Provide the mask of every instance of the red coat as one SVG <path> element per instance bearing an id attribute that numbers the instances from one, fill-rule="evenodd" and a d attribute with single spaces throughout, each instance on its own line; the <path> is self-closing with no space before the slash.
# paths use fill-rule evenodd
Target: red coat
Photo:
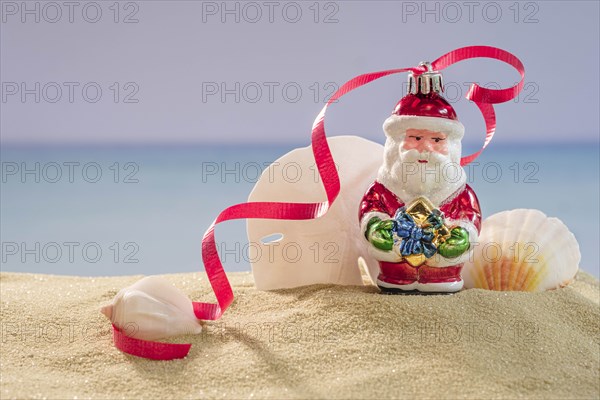
<path id="1" fill-rule="evenodd" d="M 446 219 L 450 226 L 454 225 L 458 225 L 462 226 L 469 231 L 471 242 L 475 241 L 480 230 L 481 226 L 481 213 L 479 203 L 475 193 L 470 186 L 466 185 L 460 189 L 437 206 L 444 214 Z M 404 206 L 405 202 L 399 198 L 382 184 L 376 181 L 369 187 L 361 202 L 359 213 L 359 219 L 361 226 L 366 227 L 367 220 L 376 215 L 393 217 L 398 209 Z M 385 257 L 382 261 L 394 261 Z M 433 264 L 433 259 L 432 262 L 426 262 L 426 264 Z"/>

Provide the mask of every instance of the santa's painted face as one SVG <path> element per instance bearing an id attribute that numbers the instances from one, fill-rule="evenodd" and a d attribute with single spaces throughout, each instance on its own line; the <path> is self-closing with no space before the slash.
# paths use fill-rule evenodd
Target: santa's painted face
<path id="1" fill-rule="evenodd" d="M 414 149 L 421 153 L 432 152 L 441 153 L 439 154 L 447 155 L 448 151 L 446 143 L 447 135 L 441 132 L 437 132 L 425 129 L 407 129 L 404 141 L 402 146 L 404 150 L 410 150 Z"/>
<path id="2" fill-rule="evenodd" d="M 384 153 L 384 163 L 378 174 L 378 180 L 406 201 L 419 196 L 425 196 L 434 202 L 443 200 L 465 182 L 464 170 L 460 167 L 461 145 L 460 139 L 449 136 L 445 133 L 426 129 L 409 129 L 402 135 L 387 138 Z"/>

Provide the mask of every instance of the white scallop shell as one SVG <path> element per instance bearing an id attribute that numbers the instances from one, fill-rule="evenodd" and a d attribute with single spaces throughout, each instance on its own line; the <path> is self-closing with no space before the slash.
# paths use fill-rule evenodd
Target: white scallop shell
<path id="1" fill-rule="evenodd" d="M 379 267 L 377 261 L 369 254 L 366 242 L 360 232 L 358 217 L 360 203 L 365 191 L 375 179 L 383 158 L 383 145 L 355 136 L 336 136 L 327 139 L 340 179 L 340 194 L 327 214 L 317 219 L 296 221 L 284 220 L 252 219 L 247 220 L 247 229 L 250 246 L 248 256 L 251 263 L 256 289 L 269 290 L 322 283 L 329 283 L 345 285 L 363 285 L 363 278 L 358 261 L 360 257 L 364 258 L 361 266 L 366 266 L 371 279 L 375 280 Z M 327 198 L 316 166 L 312 148 L 308 146 L 291 151 L 277 160 L 263 172 L 249 197 L 249 202 L 322 202 Z"/>
<path id="2" fill-rule="evenodd" d="M 119 291 L 110 305 L 102 307 L 101 312 L 109 318 L 113 324 L 122 330 L 129 336 L 139 339 L 152 340 L 187 334 L 199 334 L 202 328 L 194 313 L 191 300 L 174 286 L 162 278 L 155 276 L 148 276 Z"/>
<path id="3" fill-rule="evenodd" d="M 464 264 L 462 272 L 465 288 L 478 288 L 508 291 L 541 291 L 563 287 L 573 280 L 578 270 L 581 255 L 578 244 L 574 236 L 559 219 L 547 217 L 542 211 L 530 209 L 515 209 L 494 214 L 483 221 L 478 246 L 474 248 L 473 258 Z"/>

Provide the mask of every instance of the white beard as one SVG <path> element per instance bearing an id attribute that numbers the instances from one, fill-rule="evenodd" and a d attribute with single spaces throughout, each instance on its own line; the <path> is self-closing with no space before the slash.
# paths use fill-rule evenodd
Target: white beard
<path id="1" fill-rule="evenodd" d="M 407 204 L 416 198 L 422 196 L 426 197 L 437 207 L 459 193 L 466 183 L 466 175 L 464 169 L 460 166 L 461 146 L 459 140 L 448 139 L 448 155 L 426 152 L 420 153 L 416 150 L 402 150 L 403 141 L 388 138 L 385 145 L 384 154 L 384 162 L 378 172 L 377 181 L 381 183 Z M 427 160 L 427 163 L 418 163 L 419 159 Z"/>

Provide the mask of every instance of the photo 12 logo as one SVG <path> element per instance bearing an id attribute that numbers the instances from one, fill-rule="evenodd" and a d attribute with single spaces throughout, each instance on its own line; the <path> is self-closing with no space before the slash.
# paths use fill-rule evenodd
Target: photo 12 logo
<path id="1" fill-rule="evenodd" d="M 66 262 L 71 264 L 84 262 L 94 264 L 104 260 L 111 260 L 114 264 L 126 263 L 138 263 L 139 259 L 137 258 L 140 248 L 139 244 L 131 241 L 123 243 L 115 242 L 102 244 L 94 241 L 86 242 L 73 241 L 57 242 L 53 241 L 47 242 L 30 242 L 4 241 L 1 244 L 1 256 L 3 264 L 12 263 L 26 263 L 33 262 L 37 264 L 42 263 L 54 264 L 60 262 Z"/>
<path id="2" fill-rule="evenodd" d="M 55 321 L 42 321 L 32 316 L 20 316 L 22 320 L 8 319 L 3 319 L 0 325 L 0 340 L 3 345 L 12 345 L 19 344 L 26 345 L 34 343 L 73 343 L 77 341 L 82 341 L 90 343 L 101 340 L 112 341 L 112 327 L 103 322 L 87 322 L 83 323 L 74 319 L 72 320 L 59 322 Z"/>
<path id="3" fill-rule="evenodd" d="M 46 23 L 50 24 L 63 23 L 75 24 L 80 22 L 94 24 L 105 21 L 113 23 L 135 24 L 139 23 L 138 15 L 140 7 L 138 2 L 104 1 L 97 2 L 91 1 L 82 2 L 78 1 L 2 1 L 0 10 L 2 14 L 1 20 L 3 24 L 14 23 Z"/>
<path id="4" fill-rule="evenodd" d="M 2 103 L 67 103 L 75 103 L 83 102 L 92 104 L 100 102 L 103 98 L 107 101 L 115 103 L 134 104 L 139 103 L 138 93 L 140 89 L 139 85 L 135 82 L 112 82 L 105 84 L 93 81 L 81 82 L 70 81 L 66 82 L 29 82 L 3 81 L 1 87 L 2 95 Z"/>
<path id="5" fill-rule="evenodd" d="M 319 171 L 315 163 L 308 166 L 303 166 L 296 162 L 276 162 L 249 162 L 243 163 L 239 162 L 231 163 L 203 162 L 201 167 L 202 175 L 202 183 L 206 183 L 210 181 L 219 182 L 223 184 L 230 182 L 235 183 L 245 182 L 248 183 L 257 183 L 265 171 L 267 171 L 264 179 L 268 179 L 269 184 L 278 181 L 283 181 L 289 183 L 297 183 L 301 181 L 303 177 L 307 178 L 316 183 L 321 183 Z M 339 164 L 334 164 L 338 172 L 339 172 Z"/>
<path id="6" fill-rule="evenodd" d="M 513 321 L 507 324 L 503 324 L 494 321 L 482 322 L 469 321 L 462 323 L 454 321 L 433 321 L 431 322 L 421 322 L 411 325 L 402 325 L 398 327 L 399 337 L 410 343 L 422 342 L 451 344 L 462 343 L 497 343 L 503 341 L 525 343 L 535 343 L 539 340 L 540 328 L 535 322 Z"/>
<path id="7" fill-rule="evenodd" d="M 521 163 L 516 161 L 509 165 L 504 165 L 494 161 L 482 163 L 476 161 L 468 164 L 463 167 L 458 163 L 452 162 L 421 167 L 416 163 L 407 162 L 402 164 L 399 173 L 398 178 L 404 183 L 415 179 L 421 182 L 438 182 L 456 183 L 466 178 L 466 182 L 471 183 L 476 182 L 497 183 L 504 179 L 504 181 L 511 181 L 516 184 L 520 183 L 529 184 L 536 184 L 540 182 L 537 176 L 540 168 L 536 162 L 528 161 Z"/>
<path id="8" fill-rule="evenodd" d="M 451 1 L 403 1 L 401 5 L 402 22 L 441 23 L 459 23 L 463 22 L 470 23 L 480 22 L 493 23 L 498 23 L 504 20 L 515 24 L 520 23 L 539 23 L 538 15 L 540 7 L 538 2 L 503 2 L 488 1 L 490 2 L 470 1 L 459 2 Z"/>
<path id="9" fill-rule="evenodd" d="M 226 340 L 233 335 L 241 335 L 252 338 L 252 340 L 261 340 L 269 344 L 276 344 L 281 343 L 292 344 L 321 343 L 323 344 L 334 343 L 342 339 L 349 339 L 347 332 L 340 332 L 337 328 L 334 322 L 325 320 L 325 323 L 320 322 L 304 321 L 303 323 L 287 322 L 269 322 L 271 321 L 257 323 L 251 322 L 242 324 L 238 322 L 231 324 L 220 322 L 206 325 L 203 329 L 199 338 L 202 341 L 215 340 L 213 339 Z"/>
<path id="10" fill-rule="evenodd" d="M 254 81 L 248 82 L 223 82 L 207 81 L 202 83 L 201 91 L 203 103 L 216 102 L 225 103 L 229 102 L 240 103 L 253 103 L 264 102 L 273 103 L 281 101 L 288 103 L 297 103 L 306 96 L 315 103 L 326 103 L 333 94 L 339 89 L 339 85 L 335 82 L 312 82 L 309 84 L 303 84 L 294 81 L 280 82 L 271 81 L 265 82 L 258 82 Z"/>
<path id="11" fill-rule="evenodd" d="M 224 1 L 220 2 L 210 1 L 204 1 L 202 4 L 202 23 L 209 23 L 215 22 L 222 23 L 290 23 L 294 24 L 302 21 L 306 21 L 314 23 L 325 23 L 330 24 L 339 22 L 339 15 L 340 7 L 338 2 L 329 1 L 325 2 L 266 1 L 262 2 L 248 1 Z"/>
<path id="12" fill-rule="evenodd" d="M 464 100 L 472 85 L 476 84 L 483 88 L 498 90 L 503 89 L 503 85 L 497 82 L 488 82 L 484 83 L 478 82 L 462 82 L 444 81 L 443 86 L 444 97 L 449 103 L 453 104 Z M 538 104 L 540 101 L 538 95 L 540 91 L 540 85 L 536 82 L 524 82 L 522 91 L 510 101 L 515 103 L 534 104 Z M 408 93 L 408 84 L 406 81 L 403 85 L 403 93 Z M 518 84 L 518 82 L 513 82 L 510 86 L 514 86 Z"/>
<path id="13" fill-rule="evenodd" d="M 19 183 L 23 184 L 32 183 L 47 183 L 51 184 L 60 183 L 77 183 L 81 182 L 90 183 L 98 183 L 103 179 L 108 182 L 119 183 L 139 183 L 139 178 L 136 176 L 139 171 L 139 164 L 132 162 L 125 162 L 123 163 L 115 162 L 109 165 L 103 165 L 97 162 L 64 161 L 32 162 L 3 161 L 1 164 L 1 181 L 3 184 L 8 183 Z"/>
<path id="14" fill-rule="evenodd" d="M 262 262 L 271 264 L 280 262 L 282 260 L 288 263 L 297 263 L 308 262 L 330 264 L 334 264 L 339 262 L 344 252 L 338 243 L 330 241 L 324 242 L 315 241 L 311 243 L 301 243 L 293 241 L 289 241 L 284 243 L 280 241 L 284 236 L 280 234 L 275 234 L 261 239 L 261 242 L 232 242 L 227 242 L 215 243 L 222 262 L 234 262 L 237 264 L 241 262 L 255 263 Z"/>

